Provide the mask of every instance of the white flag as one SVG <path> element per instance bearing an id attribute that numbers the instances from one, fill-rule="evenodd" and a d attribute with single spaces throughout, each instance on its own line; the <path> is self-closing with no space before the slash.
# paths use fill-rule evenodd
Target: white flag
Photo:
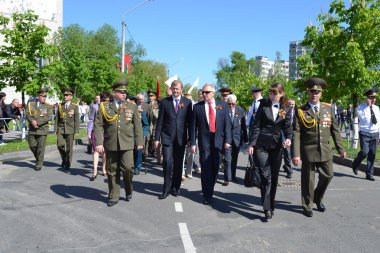
<path id="1" fill-rule="evenodd" d="M 198 86 L 199 80 L 199 76 L 192 85 L 188 91 L 188 93 L 191 93 L 194 88 Z"/>
<path id="2" fill-rule="evenodd" d="M 165 84 L 169 87 L 171 87 L 171 83 L 175 80 L 178 80 L 178 78 L 177 74 L 171 77 L 166 81 L 165 80 Z"/>

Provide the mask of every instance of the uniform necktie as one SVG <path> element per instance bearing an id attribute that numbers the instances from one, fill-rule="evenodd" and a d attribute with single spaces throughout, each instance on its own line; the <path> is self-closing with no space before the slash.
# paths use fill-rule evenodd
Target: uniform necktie
<path id="1" fill-rule="evenodd" d="M 377 124 L 377 120 L 373 110 L 372 105 L 370 107 L 371 117 L 371 121 L 373 125 L 376 125 Z"/>
<path id="2" fill-rule="evenodd" d="M 234 119 L 234 115 L 233 110 L 230 110 L 231 123 L 232 122 L 233 124 Z"/>
<path id="3" fill-rule="evenodd" d="M 319 115 L 318 106 L 314 106 L 314 110 L 315 114 L 317 117 L 318 119 L 319 117 Z"/>
<path id="4" fill-rule="evenodd" d="M 214 111 L 212 107 L 212 101 L 208 101 L 209 107 L 209 123 L 210 131 L 211 133 L 215 133 L 215 116 Z"/>
<path id="5" fill-rule="evenodd" d="M 255 114 L 256 112 L 256 100 L 253 105 L 253 108 L 252 113 Z"/>
<path id="6" fill-rule="evenodd" d="M 178 108 L 179 99 L 176 98 L 175 101 L 175 108 L 176 114 L 178 112 L 179 106 Z"/>

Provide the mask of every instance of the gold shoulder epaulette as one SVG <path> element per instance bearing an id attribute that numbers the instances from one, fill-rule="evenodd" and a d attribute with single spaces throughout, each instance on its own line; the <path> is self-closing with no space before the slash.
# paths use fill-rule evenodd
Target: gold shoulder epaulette
<path id="1" fill-rule="evenodd" d="M 321 103 L 324 105 L 331 106 L 331 103 L 323 102 Z"/>

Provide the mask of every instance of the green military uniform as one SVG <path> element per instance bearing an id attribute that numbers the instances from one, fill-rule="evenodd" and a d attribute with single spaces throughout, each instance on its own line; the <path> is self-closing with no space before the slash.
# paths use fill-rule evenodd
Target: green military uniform
<path id="1" fill-rule="evenodd" d="M 149 141 L 150 139 L 149 146 L 149 152 L 150 154 L 154 154 L 154 136 L 157 122 L 158 118 L 159 110 L 159 106 L 157 101 L 154 101 L 149 104 L 151 113 L 150 118 Z M 158 157 L 157 159 L 159 160 L 160 158 Z M 160 155 L 159 153 L 158 155 Z"/>
<path id="2" fill-rule="evenodd" d="M 67 102 L 62 102 L 58 104 L 55 122 L 55 132 L 57 135 L 57 145 L 60 155 L 62 159 L 62 167 L 68 171 L 71 166 L 73 150 L 74 136 L 75 134 L 79 134 L 79 128 L 80 122 L 79 113 L 79 109 L 77 104 L 70 102 L 67 106 Z M 62 91 L 63 94 L 72 96 L 74 92 L 71 88 L 63 88 Z"/>
<path id="3" fill-rule="evenodd" d="M 334 113 L 330 104 L 326 103 L 321 103 L 315 110 L 309 102 L 299 108 L 295 119 L 295 123 L 292 147 L 293 151 L 293 157 L 300 157 L 302 161 L 301 172 L 301 194 L 303 209 L 310 218 L 312 214 L 313 203 L 317 203 L 317 207 L 321 205 L 323 197 L 328 186 L 333 177 L 332 150 L 330 144 L 330 138 L 331 136 L 340 155 L 344 153 L 343 145 L 341 143 L 341 139 Z M 305 82 L 305 86 L 309 87 L 309 91 L 317 91 L 321 92 L 323 87 L 327 86 L 324 80 L 319 78 L 312 78 Z M 319 173 L 319 179 L 317 187 L 314 190 L 315 171 L 318 167 Z"/>
<path id="4" fill-rule="evenodd" d="M 96 146 L 103 145 L 106 152 L 106 163 L 109 191 L 109 203 L 117 203 L 120 196 L 120 174 L 122 171 L 127 200 L 131 199 L 133 190 L 132 181 L 134 170 L 133 149 L 137 146 L 143 146 L 143 134 L 141 122 L 136 104 L 133 104 L 128 101 L 119 103 L 115 101 L 108 104 L 109 105 L 100 104 L 99 110 L 95 120 L 94 129 L 95 142 Z M 123 80 L 113 84 L 114 91 L 126 91 L 127 80 Z M 103 138 L 104 131 L 104 140 Z"/>
<path id="5" fill-rule="evenodd" d="M 26 118 L 29 123 L 28 141 L 30 150 L 31 150 L 36 160 L 36 164 L 34 169 L 37 171 L 41 170 L 43 165 L 44 157 L 46 142 L 47 135 L 49 134 L 49 124 L 48 124 L 51 119 L 52 111 L 49 104 L 45 103 L 45 98 L 42 102 L 29 102 L 27 108 Z M 46 96 L 47 89 L 41 89 L 38 93 L 39 96 Z M 37 128 L 31 123 L 35 121 L 37 124 Z"/>

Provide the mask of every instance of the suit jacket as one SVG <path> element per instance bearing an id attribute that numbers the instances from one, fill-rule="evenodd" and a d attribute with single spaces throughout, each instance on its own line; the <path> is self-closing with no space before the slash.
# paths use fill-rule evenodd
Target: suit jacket
<path id="1" fill-rule="evenodd" d="M 65 103 L 61 102 L 58 107 L 56 116 L 55 121 L 55 133 L 65 134 L 69 134 L 73 135 L 75 134 L 79 134 L 79 126 L 80 122 L 79 117 L 79 109 L 77 104 L 71 102 L 67 109 L 66 107 L 65 109 Z"/>
<path id="2" fill-rule="evenodd" d="M 210 138 L 211 134 L 209 129 L 209 122 L 208 124 L 205 108 L 205 101 L 201 101 L 194 105 L 191 131 L 191 145 L 196 145 L 196 137 L 198 137 L 198 146 L 201 151 L 210 150 Z M 231 132 L 231 119 L 230 119 L 228 106 L 224 101 L 215 100 L 216 106 L 216 111 L 215 109 L 216 117 L 216 128 L 214 140 L 215 149 L 222 150 L 224 143 L 231 144 L 232 139 Z"/>
<path id="3" fill-rule="evenodd" d="M 231 120 L 232 144 L 233 144 L 237 147 L 244 145 L 242 144 L 248 142 L 247 127 L 246 128 L 245 114 L 244 110 L 240 107 L 239 106 L 235 106 L 234 117 L 233 115 L 233 120 Z"/>
<path id="4" fill-rule="evenodd" d="M 142 102 L 141 107 L 144 112 L 145 112 L 148 122 L 148 124 L 150 124 L 152 115 L 151 116 L 152 112 L 150 105 L 144 102 Z"/>
<path id="5" fill-rule="evenodd" d="M 332 151 L 330 145 L 330 138 L 331 136 L 339 153 L 343 153 L 344 149 L 341 141 L 341 137 L 339 132 L 337 122 L 334 113 L 330 104 L 326 103 L 321 103 L 320 105 L 319 118 L 314 112 L 312 107 L 307 103 L 299 108 L 296 114 L 293 140 L 292 144 L 293 157 L 300 157 L 305 162 L 323 162 L 332 159 Z M 312 123 L 307 124 L 307 122 L 313 122 L 315 120 L 315 125 Z M 300 122 L 300 114 L 302 118 Z"/>
<path id="6" fill-rule="evenodd" d="M 114 102 L 106 103 L 108 104 L 102 103 L 105 109 L 104 113 L 100 108 L 95 119 L 94 129 L 95 145 L 103 145 L 106 151 L 133 150 L 136 145 L 144 146 L 143 137 L 143 133 L 141 121 L 136 104 L 125 101 L 118 108 Z M 104 132 L 104 142 L 103 139 L 103 130 Z"/>
<path id="7" fill-rule="evenodd" d="M 256 118 L 253 127 L 253 133 L 250 137 L 250 145 L 256 147 L 262 147 L 274 149 L 275 148 L 280 148 L 284 139 L 292 139 L 292 133 L 293 129 L 290 120 L 290 113 L 285 108 L 285 112 L 279 107 L 279 112 L 276 118 L 273 118 L 272 107 L 272 103 L 270 99 L 261 99 L 260 105 L 256 114 Z"/>
<path id="8" fill-rule="evenodd" d="M 162 145 L 167 145 L 172 144 L 175 140 L 181 146 L 186 145 L 189 138 L 189 132 L 190 124 L 192 116 L 192 105 L 191 100 L 185 97 L 181 96 L 179 103 L 179 108 L 177 114 L 175 111 L 172 95 L 164 99 L 163 99 L 160 105 L 159 110 L 158 118 L 155 131 L 155 141 L 161 140 Z"/>
<path id="9" fill-rule="evenodd" d="M 52 112 L 51 108 L 49 104 L 45 103 L 44 104 L 40 103 L 39 107 L 37 107 L 37 102 L 29 102 L 27 107 L 28 109 L 26 113 L 26 118 L 29 123 L 29 134 L 32 135 L 48 135 L 49 133 L 49 121 L 51 120 Z M 34 128 L 32 124 L 30 123 L 35 120 L 37 122 L 38 126 L 38 128 Z"/>

